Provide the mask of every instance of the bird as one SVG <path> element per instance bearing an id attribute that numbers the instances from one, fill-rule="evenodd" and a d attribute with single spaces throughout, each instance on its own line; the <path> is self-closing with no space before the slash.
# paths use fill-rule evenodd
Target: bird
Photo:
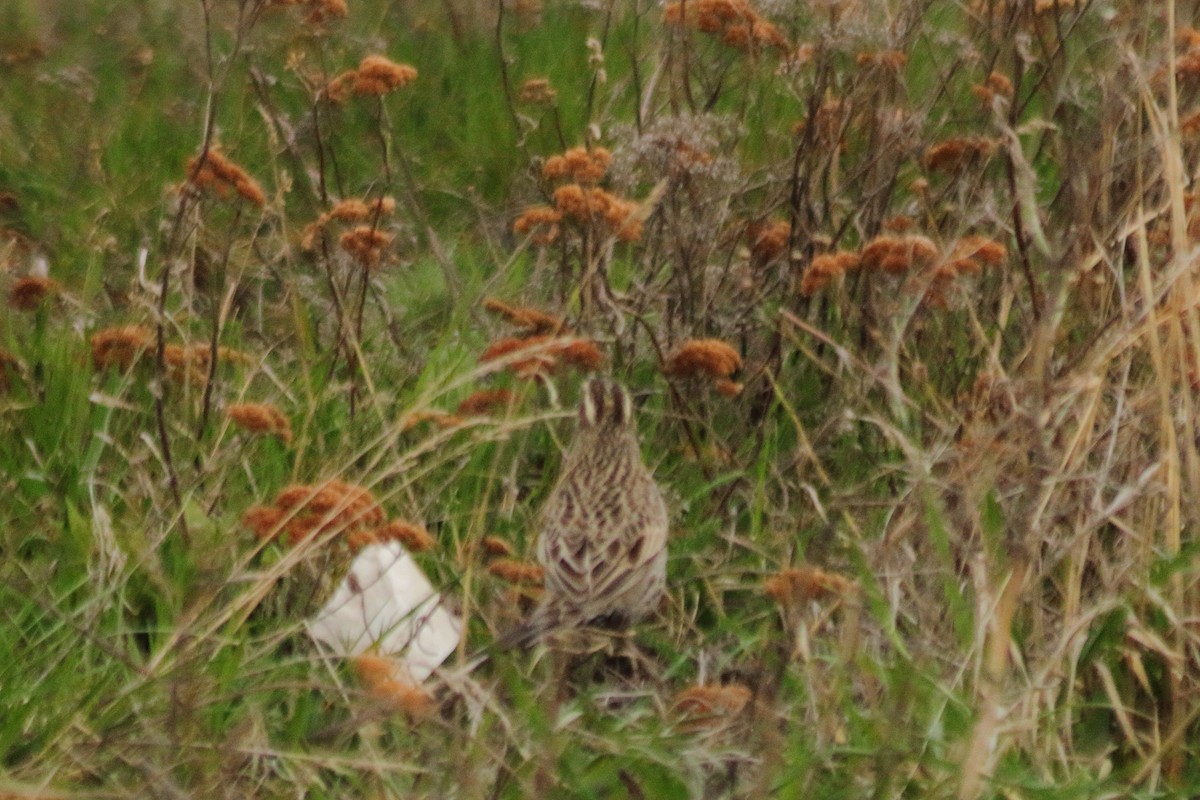
<path id="1" fill-rule="evenodd" d="M 562 461 L 557 481 L 537 515 L 537 557 L 544 571 L 544 595 L 527 620 L 497 640 L 500 648 L 526 647 L 553 633 L 580 626 L 619 628 L 633 624 L 655 610 L 665 590 L 669 515 L 661 490 L 643 460 L 638 442 L 630 394 L 621 384 L 605 378 L 592 377 L 583 386 L 574 437 Z"/>

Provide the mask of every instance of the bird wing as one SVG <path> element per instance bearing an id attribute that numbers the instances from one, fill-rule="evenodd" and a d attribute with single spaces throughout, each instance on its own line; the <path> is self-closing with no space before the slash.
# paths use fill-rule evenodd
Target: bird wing
<path id="1" fill-rule="evenodd" d="M 576 607 L 585 616 L 605 613 L 605 606 L 616 605 L 626 585 L 648 568 L 660 568 L 650 562 L 664 560 L 668 519 L 665 504 L 653 480 L 648 477 L 634 486 L 625 485 L 594 495 L 587 504 L 581 503 L 569 492 L 558 493 L 555 501 L 544 510 L 538 556 L 546 569 L 547 600 L 555 596 L 568 607 Z M 634 497 L 624 496 L 632 491 L 639 493 Z"/>

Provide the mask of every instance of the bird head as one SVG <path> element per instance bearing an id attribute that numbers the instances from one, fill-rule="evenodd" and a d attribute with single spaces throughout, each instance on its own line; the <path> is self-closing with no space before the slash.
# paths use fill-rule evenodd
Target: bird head
<path id="1" fill-rule="evenodd" d="M 633 414 L 632 402 L 629 394 L 623 386 L 605 378 L 595 377 L 589 379 L 584 385 L 579 408 L 579 426 L 581 430 L 623 430 L 632 426 Z"/>

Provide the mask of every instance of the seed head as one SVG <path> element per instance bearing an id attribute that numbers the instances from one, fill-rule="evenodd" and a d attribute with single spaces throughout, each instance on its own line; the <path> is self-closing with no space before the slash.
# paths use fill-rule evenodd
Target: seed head
<path id="1" fill-rule="evenodd" d="M 37 276 L 26 276 L 16 280 L 11 287 L 9 297 L 9 304 L 11 308 L 23 311 L 30 311 L 38 309 L 50 298 L 58 294 L 61 290 L 61 286 L 58 282 L 48 278 Z"/>
<path id="2" fill-rule="evenodd" d="M 703 376 L 716 380 L 731 377 L 742 365 L 742 359 L 735 349 L 723 341 L 716 339 L 687 340 L 668 358 L 663 371 L 668 375 L 680 377 Z"/>

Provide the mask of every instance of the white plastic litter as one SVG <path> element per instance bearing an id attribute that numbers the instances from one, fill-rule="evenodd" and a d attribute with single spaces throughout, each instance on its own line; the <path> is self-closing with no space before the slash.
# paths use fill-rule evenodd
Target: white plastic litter
<path id="1" fill-rule="evenodd" d="M 307 624 L 310 636 L 345 658 L 371 651 L 399 658 L 415 682 L 422 682 L 457 648 L 462 632 L 462 621 L 444 607 L 440 596 L 403 546 L 396 541 L 366 546 L 356 557 L 347 575 L 330 600 Z"/>

